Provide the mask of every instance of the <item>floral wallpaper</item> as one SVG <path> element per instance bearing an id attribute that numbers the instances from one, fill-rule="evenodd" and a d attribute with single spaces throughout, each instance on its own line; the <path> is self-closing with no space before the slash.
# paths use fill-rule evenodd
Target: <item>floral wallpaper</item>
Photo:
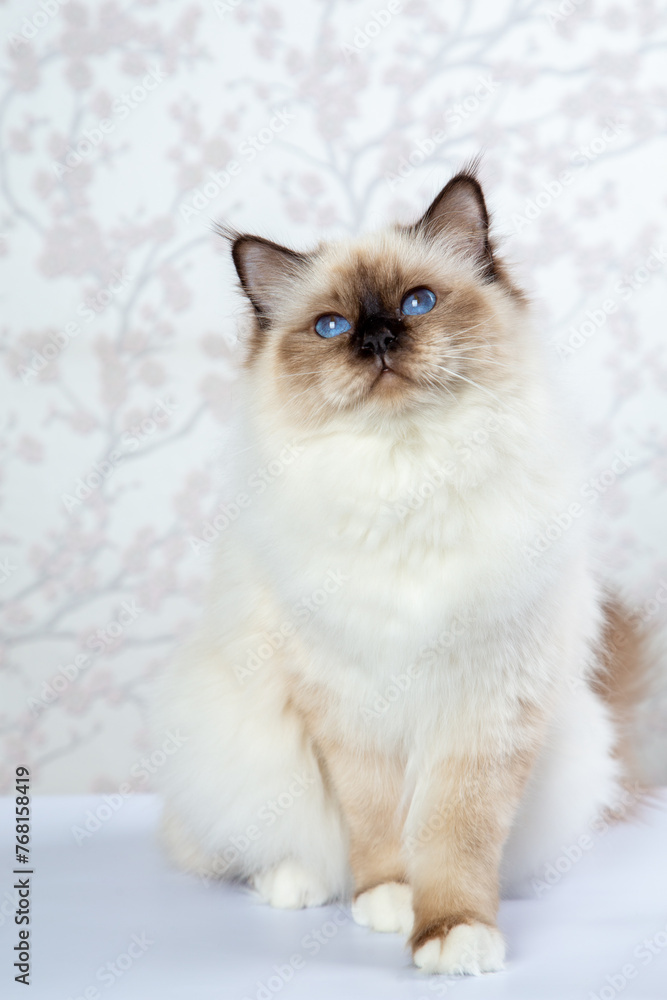
<path id="1" fill-rule="evenodd" d="M 220 494 L 218 472 L 228 456 L 225 432 L 233 407 L 237 325 L 243 306 L 225 249 L 212 231 L 216 220 L 298 246 L 417 214 L 459 166 L 481 152 L 481 173 L 503 248 L 534 300 L 537 324 L 571 393 L 592 464 L 580 501 L 595 508 L 603 571 L 625 591 L 638 615 L 661 629 L 667 620 L 667 363 L 665 329 L 667 277 L 667 78 L 667 3 L 656 0 L 374 0 L 295 0 L 289 4 L 257 0 L 18 0 L 0 5 L 0 399 L 0 622 L 0 788 L 7 788 L 16 762 L 31 766 L 35 790 L 55 793 L 147 788 L 166 751 L 152 745 L 145 722 L 155 679 L 199 614 L 210 549 L 205 543 L 234 513 Z M 658 691 L 644 714 L 645 762 L 654 778 L 667 779 L 667 697 Z"/>

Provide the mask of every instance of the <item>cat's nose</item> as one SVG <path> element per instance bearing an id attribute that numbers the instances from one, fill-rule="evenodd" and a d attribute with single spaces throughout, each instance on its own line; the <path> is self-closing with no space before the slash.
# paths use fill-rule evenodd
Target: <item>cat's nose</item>
<path id="1" fill-rule="evenodd" d="M 362 353 L 370 354 L 371 353 L 380 356 L 384 355 L 395 343 L 398 336 L 387 327 L 383 326 L 379 326 L 366 333 L 362 341 L 361 348 Z"/>

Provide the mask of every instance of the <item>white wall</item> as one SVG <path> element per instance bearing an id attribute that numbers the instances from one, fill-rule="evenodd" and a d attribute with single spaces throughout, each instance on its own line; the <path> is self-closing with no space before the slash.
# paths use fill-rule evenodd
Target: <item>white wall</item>
<path id="1" fill-rule="evenodd" d="M 148 747 L 144 718 L 154 677 L 198 611 L 207 561 L 188 544 L 216 509 L 215 464 L 225 458 L 224 430 L 233 402 L 234 330 L 241 303 L 231 266 L 209 229 L 214 217 L 298 246 L 417 212 L 465 159 L 484 149 L 483 174 L 496 225 L 554 345 L 554 364 L 566 368 L 580 394 L 581 430 L 591 444 L 592 474 L 608 471 L 618 449 L 629 455 L 629 466 L 598 502 L 606 565 L 636 603 L 656 596 L 654 622 L 665 623 L 659 580 L 667 579 L 665 290 L 667 267 L 653 252 L 665 253 L 665 60 L 667 36 L 663 4 L 631 0 L 542 2 L 413 0 L 389 18 L 384 0 L 359 4 L 340 0 L 146 2 L 46 4 L 16 1 L 2 6 L 3 68 L 0 103 L 1 445 L 3 455 L 0 594 L 4 648 L 0 669 L 3 788 L 17 760 L 33 766 L 36 789 L 51 792 L 109 789 L 126 780 Z M 147 419 L 138 448 L 79 504 L 62 500 L 122 443 L 124 432 Z M 77 654 L 89 657 L 48 707 L 38 700 Z M 223 190 L 210 186 L 200 211 L 189 213 L 195 192 L 234 160 L 240 165 Z M 90 649 L 90 636 L 116 622 L 125 601 L 135 608 L 113 642 Z M 656 741 L 667 738 L 667 705 L 658 703 L 645 724 Z M 556 350 L 585 325 L 589 312 L 600 322 L 566 358 Z M 94 141 L 68 171 L 54 169 L 87 133 Z M 267 144 L 253 157 L 246 139 L 266 130 Z"/>

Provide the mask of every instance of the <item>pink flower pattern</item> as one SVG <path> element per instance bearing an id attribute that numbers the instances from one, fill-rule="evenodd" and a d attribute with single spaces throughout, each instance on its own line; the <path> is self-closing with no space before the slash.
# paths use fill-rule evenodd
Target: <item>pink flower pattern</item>
<path id="1" fill-rule="evenodd" d="M 664 506 L 667 472 L 665 335 L 667 177 L 663 157 L 667 28 L 657 0 L 589 0 L 581 5 L 520 1 L 412 0 L 376 31 L 369 8 L 343 0 L 281 4 L 256 0 L 228 3 L 71 0 L 43 23 L 37 7 L 16 1 L 3 7 L 4 39 L 0 136 L 1 399 L 0 658 L 0 789 L 7 788 L 16 762 L 30 764 L 38 791 L 81 792 L 116 788 L 151 742 L 145 722 L 156 678 L 199 614 L 209 557 L 191 545 L 222 501 L 217 468 L 227 455 L 224 432 L 233 410 L 237 329 L 244 310 L 229 259 L 210 229 L 216 219 L 303 247 L 394 219 L 412 218 L 458 166 L 483 149 L 482 175 L 503 247 L 536 303 L 536 323 L 551 358 L 579 392 L 579 427 L 591 457 L 591 478 L 607 483 L 617 451 L 629 455 L 629 466 L 593 500 L 603 564 L 634 605 L 657 606 L 651 622 L 664 626 L 667 565 Z M 652 769 L 666 779 L 667 697 L 655 699 L 645 725 L 654 742 Z M 47 702 L 48 692 L 80 653 L 86 665 Z"/>

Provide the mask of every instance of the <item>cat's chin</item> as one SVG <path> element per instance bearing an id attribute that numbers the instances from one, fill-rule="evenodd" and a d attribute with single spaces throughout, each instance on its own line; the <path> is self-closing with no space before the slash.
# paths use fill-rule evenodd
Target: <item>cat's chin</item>
<path id="1" fill-rule="evenodd" d="M 369 390 L 371 394 L 384 393 L 390 393 L 393 395 L 398 391 L 407 389 L 409 384 L 412 380 L 395 368 L 385 363 L 380 367 L 371 384 Z"/>
<path id="2" fill-rule="evenodd" d="M 406 380 L 402 374 L 390 368 L 385 368 L 380 371 L 373 382 L 372 388 L 378 387 L 382 388 L 383 387 L 391 386 L 399 382 L 405 382 Z"/>
<path id="3" fill-rule="evenodd" d="M 399 413 L 411 408 L 413 402 L 410 381 L 406 376 L 394 371 L 383 371 L 377 375 L 367 391 L 366 399 L 368 404 L 376 413 L 378 409 L 384 413 Z"/>

